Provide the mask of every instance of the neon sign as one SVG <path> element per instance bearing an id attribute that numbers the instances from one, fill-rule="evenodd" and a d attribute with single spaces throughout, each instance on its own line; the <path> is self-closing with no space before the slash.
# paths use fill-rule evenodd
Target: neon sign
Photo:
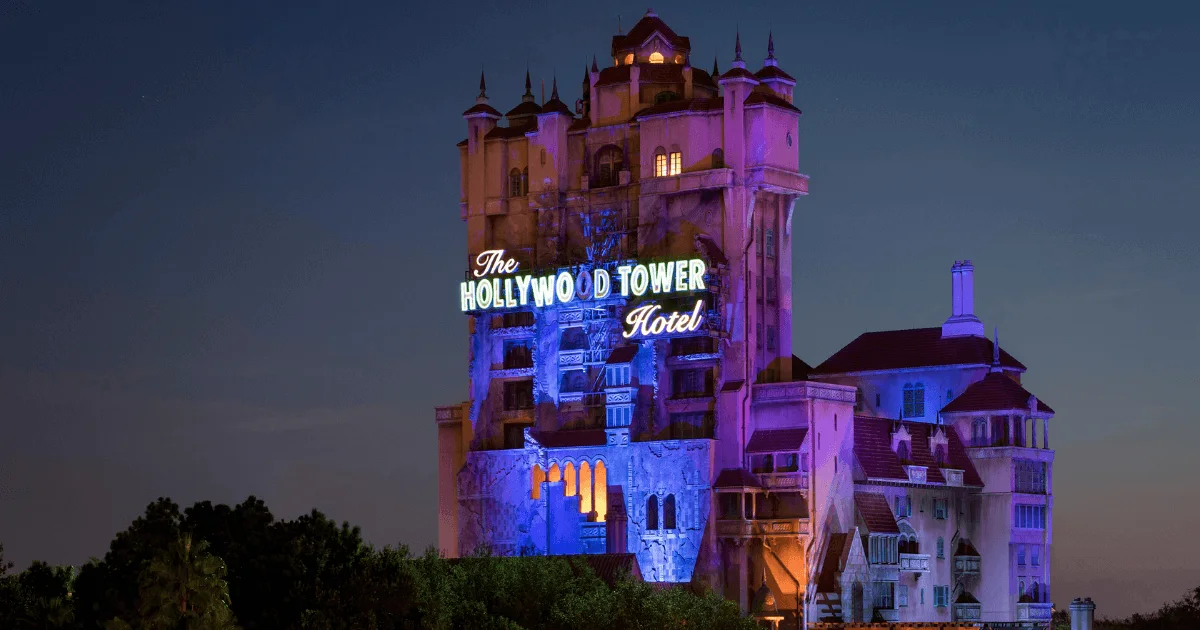
<path id="1" fill-rule="evenodd" d="M 541 276 L 529 274 L 518 275 L 519 263 L 514 259 L 504 257 L 504 250 L 488 250 L 477 255 L 471 279 L 460 284 L 460 305 L 463 312 L 496 310 L 530 306 L 542 308 L 579 301 L 607 299 L 615 293 L 624 298 L 697 292 L 707 290 L 704 278 L 708 268 L 702 259 L 685 259 L 666 262 L 619 264 L 580 270 L 575 273 L 565 270 Z M 659 304 L 643 304 L 631 310 L 626 317 L 627 330 L 623 333 L 625 338 L 675 333 L 693 332 L 699 328 L 703 318 L 703 300 L 698 300 L 691 312 L 662 313 Z"/>

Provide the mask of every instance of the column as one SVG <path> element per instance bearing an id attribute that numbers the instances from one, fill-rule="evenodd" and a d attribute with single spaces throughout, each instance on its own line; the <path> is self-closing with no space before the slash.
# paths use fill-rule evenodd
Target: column
<path id="1" fill-rule="evenodd" d="M 1048 422 L 1049 418 L 1043 418 L 1042 422 L 1043 424 L 1043 442 L 1042 449 L 1049 449 L 1048 436 Z"/>
<path id="2" fill-rule="evenodd" d="M 738 599 L 740 610 L 744 613 L 749 612 L 748 591 L 748 550 L 746 541 L 738 539 L 736 542 L 738 553 L 739 576 L 738 581 Z"/>
<path id="3" fill-rule="evenodd" d="M 1006 425 L 1008 428 L 1008 443 L 1010 446 L 1015 445 L 1015 423 L 1018 416 L 1006 416 Z"/>

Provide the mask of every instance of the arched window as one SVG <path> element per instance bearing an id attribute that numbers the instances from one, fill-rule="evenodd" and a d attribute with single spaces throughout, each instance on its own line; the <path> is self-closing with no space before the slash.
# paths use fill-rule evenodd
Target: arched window
<path id="1" fill-rule="evenodd" d="M 935 447 L 933 455 L 936 467 L 941 468 L 945 466 L 945 446 L 939 445 Z"/>
<path id="2" fill-rule="evenodd" d="M 540 499 L 541 484 L 546 480 L 546 475 L 540 465 L 535 465 L 532 470 L 532 480 L 531 499 Z"/>
<path id="3" fill-rule="evenodd" d="M 904 417 L 924 417 L 924 388 L 923 383 L 905 383 L 903 390 L 903 413 Z"/>
<path id="4" fill-rule="evenodd" d="M 581 513 L 587 514 L 593 511 L 592 492 L 592 477 L 590 467 L 588 461 L 584 461 L 580 463 L 579 472 L 579 485 L 580 507 Z"/>
<path id="5" fill-rule="evenodd" d="M 564 469 L 564 496 L 575 496 L 577 493 L 577 484 L 576 471 L 573 463 L 568 462 Z"/>
<path id="6" fill-rule="evenodd" d="M 647 500 L 647 512 L 646 527 L 647 531 L 659 530 L 659 510 L 658 499 L 656 495 L 651 494 Z"/>
<path id="7" fill-rule="evenodd" d="M 907 440 L 903 440 L 899 442 L 897 450 L 898 456 L 902 463 L 911 461 L 911 455 L 909 441 Z"/>
<path id="8" fill-rule="evenodd" d="M 619 180 L 618 175 L 623 167 L 623 154 L 620 148 L 609 144 L 599 150 L 596 157 L 595 183 L 593 187 L 605 187 L 617 185 Z"/>
<path id="9" fill-rule="evenodd" d="M 863 392 L 861 388 L 856 388 L 855 409 L 856 412 L 860 412 L 863 411 L 864 405 L 864 396 Z"/>
<path id="10" fill-rule="evenodd" d="M 712 153 L 712 168 L 724 168 L 725 166 L 723 151 L 721 148 L 715 148 Z"/>
<path id="11" fill-rule="evenodd" d="M 939 559 L 944 558 L 945 547 L 944 538 L 940 536 L 937 540 L 937 556 Z"/>
<path id="12" fill-rule="evenodd" d="M 556 483 L 562 481 L 561 472 L 557 462 L 550 467 L 547 477 L 547 481 L 551 483 Z"/>
<path id="13" fill-rule="evenodd" d="M 682 162 L 681 155 L 681 151 L 678 146 L 673 146 L 668 157 L 669 159 L 668 174 L 672 176 L 681 174 L 681 166 Z"/>
<path id="14" fill-rule="evenodd" d="M 672 530 L 676 528 L 676 501 L 674 495 L 670 494 L 665 498 L 663 506 L 663 523 L 664 529 Z"/>
<path id="15" fill-rule="evenodd" d="M 521 172 L 516 168 L 510 169 L 509 178 L 509 196 L 521 196 Z"/>
<path id="16" fill-rule="evenodd" d="M 634 57 L 633 53 L 628 53 L 625 58 L 625 64 L 628 65 L 632 65 L 634 62 Z"/>
<path id="17" fill-rule="evenodd" d="M 528 195 L 528 176 L 529 174 L 528 167 L 526 167 L 522 170 L 521 177 L 521 195 Z"/>
<path id="18" fill-rule="evenodd" d="M 987 446 L 987 424 L 984 418 L 977 417 L 972 420 L 972 446 Z"/>
<path id="19" fill-rule="evenodd" d="M 606 521 L 607 503 L 607 486 L 606 467 L 603 461 L 597 461 L 594 467 L 594 487 L 593 498 L 594 508 L 597 513 L 597 521 L 602 522 Z"/>
<path id="20" fill-rule="evenodd" d="M 654 64 L 660 64 L 664 63 L 664 56 L 659 52 L 652 52 L 649 57 L 649 63 Z"/>
<path id="21" fill-rule="evenodd" d="M 660 146 L 655 149 L 654 156 L 654 177 L 662 177 L 666 176 L 668 171 L 667 156 L 665 149 Z"/>

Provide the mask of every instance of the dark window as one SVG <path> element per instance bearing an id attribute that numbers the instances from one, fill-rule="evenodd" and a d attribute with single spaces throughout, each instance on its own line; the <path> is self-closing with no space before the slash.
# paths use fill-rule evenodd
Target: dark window
<path id="1" fill-rule="evenodd" d="M 533 425 L 532 424 L 524 423 L 521 424 L 504 424 L 504 447 L 507 449 L 517 449 L 524 448 L 524 429 Z"/>
<path id="2" fill-rule="evenodd" d="M 670 494 L 665 498 L 663 506 L 663 525 L 664 529 L 672 530 L 676 528 L 676 503 L 674 495 Z"/>
<path id="3" fill-rule="evenodd" d="M 766 255 L 769 257 L 775 257 L 775 234 L 773 228 L 766 228 Z"/>
<path id="4" fill-rule="evenodd" d="M 725 162 L 722 148 L 715 148 L 712 153 L 712 168 L 725 168 Z"/>
<path id="5" fill-rule="evenodd" d="M 560 350 L 564 351 L 575 350 L 585 350 L 589 348 L 588 336 L 582 327 L 570 327 L 562 330 L 560 342 Z"/>
<path id="6" fill-rule="evenodd" d="M 861 388 L 856 388 L 855 411 L 862 411 L 864 407 L 864 403 L 863 398 L 864 394 Z"/>
<path id="7" fill-rule="evenodd" d="M 1046 467 L 1044 462 L 1029 460 L 1014 460 L 1014 491 L 1019 493 L 1046 494 Z"/>
<path id="8" fill-rule="evenodd" d="M 522 170 L 521 177 L 521 195 L 528 195 L 528 174 L 529 176 L 528 167 L 526 167 Z"/>
<path id="9" fill-rule="evenodd" d="M 532 340 L 507 340 L 504 344 L 504 356 L 503 363 L 504 369 L 512 369 L 529 368 L 533 367 L 533 361 Z"/>
<path id="10" fill-rule="evenodd" d="M 776 326 L 767 326 L 767 336 L 766 347 L 767 351 L 775 351 L 776 347 Z"/>
<path id="11" fill-rule="evenodd" d="M 938 445 L 934 450 L 933 457 L 934 455 L 935 465 L 936 467 L 941 468 L 945 466 L 945 446 Z"/>
<path id="12" fill-rule="evenodd" d="M 646 529 L 650 531 L 659 530 L 659 517 L 658 500 L 657 496 L 652 494 L 647 501 L 647 510 Z"/>
<path id="13" fill-rule="evenodd" d="M 672 372 L 672 397 L 682 398 L 711 396 L 713 392 L 713 370 L 709 369 L 690 369 L 676 370 Z"/>
<path id="14" fill-rule="evenodd" d="M 596 171 L 595 182 L 589 185 L 593 187 L 605 187 L 618 185 L 618 173 L 623 169 L 623 157 L 621 149 L 615 146 L 609 145 L 599 151 L 596 158 Z"/>
<path id="15" fill-rule="evenodd" d="M 911 463 L 911 454 L 909 442 L 907 439 L 899 442 L 897 453 L 899 458 L 902 463 Z"/>
<path id="16" fill-rule="evenodd" d="M 711 439 L 713 435 L 714 424 L 712 412 L 692 412 L 688 413 L 675 413 L 670 415 L 669 420 L 668 435 L 669 439 Z"/>
<path id="17" fill-rule="evenodd" d="M 493 326 L 499 328 L 506 328 L 534 326 L 534 314 L 529 311 L 518 311 L 516 312 L 509 312 L 497 317 L 493 320 Z"/>
<path id="18" fill-rule="evenodd" d="M 560 385 L 560 393 L 575 393 L 587 391 L 587 374 L 582 370 L 565 370 L 561 372 Z"/>
<path id="19" fill-rule="evenodd" d="M 925 413 L 924 408 L 924 388 L 923 383 L 908 383 L 904 385 L 903 394 L 903 411 L 904 417 L 924 417 Z"/>
<path id="20" fill-rule="evenodd" d="M 670 340 L 670 356 L 683 356 L 699 354 L 710 354 L 715 353 L 715 339 L 707 336 L 699 337 L 686 337 L 674 338 Z"/>
<path id="21" fill-rule="evenodd" d="M 751 472 L 757 474 L 770 473 L 774 472 L 774 457 L 770 454 L 766 454 L 764 455 L 755 455 L 751 457 Z"/>
<path id="22" fill-rule="evenodd" d="M 521 196 L 521 185 L 522 181 L 521 172 L 516 168 L 510 169 L 509 178 L 509 196 Z"/>
<path id="23" fill-rule="evenodd" d="M 533 408 L 533 381 L 528 380 L 510 381 L 504 383 L 504 406 L 505 410 L 513 411 Z"/>
<path id="24" fill-rule="evenodd" d="M 875 404 L 876 408 L 880 407 L 881 403 L 881 397 L 880 393 L 877 393 L 875 399 Z"/>
<path id="25" fill-rule="evenodd" d="M 671 91 L 662 91 L 657 94 L 655 98 L 655 104 L 657 104 L 672 101 L 679 100 L 679 95 Z"/>

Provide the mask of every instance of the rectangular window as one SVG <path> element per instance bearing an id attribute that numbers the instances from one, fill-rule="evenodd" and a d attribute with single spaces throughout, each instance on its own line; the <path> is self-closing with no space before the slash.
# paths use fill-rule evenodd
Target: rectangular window
<path id="1" fill-rule="evenodd" d="M 872 586 L 873 596 L 873 607 L 877 609 L 892 609 L 895 607 L 894 602 L 894 594 L 895 582 L 874 582 Z"/>
<path id="2" fill-rule="evenodd" d="M 771 227 L 766 230 L 766 257 L 775 257 L 775 252 L 774 231 Z"/>
<path id="3" fill-rule="evenodd" d="M 681 174 L 681 152 L 672 152 L 670 155 L 670 164 L 669 175 L 673 176 Z"/>
<path id="4" fill-rule="evenodd" d="M 756 295 L 757 301 L 763 301 L 764 295 L 764 285 L 762 276 L 755 277 L 755 283 Z"/>
<path id="5" fill-rule="evenodd" d="M 776 302 L 776 284 L 773 278 L 768 278 L 766 282 L 765 290 L 766 300 L 768 303 L 772 303 Z"/>
<path id="6" fill-rule="evenodd" d="M 924 388 L 923 383 L 918 383 L 914 384 L 908 383 L 903 387 L 903 415 L 907 418 L 911 417 L 916 418 L 924 417 Z"/>
<path id="7" fill-rule="evenodd" d="M 1040 546 L 1031 546 L 1031 564 L 1036 567 L 1040 565 Z"/>
<path id="8" fill-rule="evenodd" d="M 934 603 L 935 607 L 944 607 L 948 606 L 949 594 L 949 586 L 934 586 Z"/>
<path id="9" fill-rule="evenodd" d="M 533 408 L 533 384 L 532 380 L 522 380 L 518 381 L 509 381 L 504 383 L 504 409 L 510 411 L 529 409 Z"/>
<path id="10" fill-rule="evenodd" d="M 655 155 L 655 176 L 660 177 L 667 176 L 668 170 L 667 157 L 665 153 L 659 153 Z"/>
<path id="11" fill-rule="evenodd" d="M 680 398 L 708 396 L 713 394 L 713 369 L 695 369 L 675 370 L 672 374 L 672 396 Z"/>
<path id="12" fill-rule="evenodd" d="M 756 226 L 755 231 L 756 255 L 762 255 L 763 249 L 762 230 L 762 226 Z"/>
<path id="13" fill-rule="evenodd" d="M 1046 467 L 1045 462 L 1029 460 L 1014 460 L 1014 491 L 1019 493 L 1046 494 Z"/>
<path id="14" fill-rule="evenodd" d="M 898 605 L 901 607 L 908 607 L 908 585 L 901 584 L 898 588 Z"/>
<path id="15" fill-rule="evenodd" d="M 1014 527 L 1021 529 L 1045 529 L 1046 517 L 1046 506 L 1036 505 L 1016 505 L 1014 508 Z"/>
<path id="16" fill-rule="evenodd" d="M 767 339 L 766 343 L 767 351 L 775 351 L 776 347 L 776 330 L 775 326 L 767 326 Z"/>
<path id="17" fill-rule="evenodd" d="M 1026 549 L 1025 545 L 1017 545 L 1017 564 L 1020 566 L 1024 566 L 1026 563 Z"/>
<path id="18" fill-rule="evenodd" d="M 627 365 L 621 365 L 617 366 L 611 366 L 606 369 L 606 386 L 611 387 L 627 386 L 630 382 L 630 367 Z"/>
<path id="19" fill-rule="evenodd" d="M 519 424 L 504 424 L 504 441 L 506 449 L 517 449 L 524 448 L 524 429 L 534 425 L 527 423 Z"/>
<path id="20" fill-rule="evenodd" d="M 713 412 L 670 413 L 669 420 L 668 435 L 669 439 L 709 439 L 713 438 L 714 418 Z"/>
<path id="21" fill-rule="evenodd" d="M 762 324 L 757 322 L 756 327 L 756 343 L 761 346 L 763 343 Z"/>
<path id="22" fill-rule="evenodd" d="M 946 499 L 934 499 L 934 518 L 940 520 L 945 520 L 948 516 L 948 508 Z"/>
<path id="23" fill-rule="evenodd" d="M 516 369 L 529 368 L 533 367 L 533 344 L 532 340 L 507 340 L 504 342 L 503 357 L 503 363 L 504 369 Z"/>

